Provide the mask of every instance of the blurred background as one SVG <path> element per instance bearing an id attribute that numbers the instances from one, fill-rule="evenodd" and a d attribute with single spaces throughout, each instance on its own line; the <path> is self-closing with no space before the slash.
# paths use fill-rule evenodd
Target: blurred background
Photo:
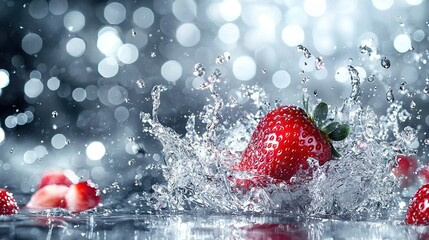
<path id="1" fill-rule="evenodd" d="M 201 84 L 217 67 L 222 73 L 218 91 L 226 102 L 245 106 L 249 99 L 240 89 L 257 85 L 265 90 L 270 103 L 298 104 L 304 92 L 313 95 L 338 108 L 351 93 L 349 65 L 358 71 L 361 83 L 363 104 L 372 106 L 378 114 L 384 114 L 391 101 L 403 102 L 403 125 L 419 129 L 419 142 L 415 143 L 421 162 L 428 161 L 426 146 L 429 142 L 427 133 L 429 122 L 429 67 L 429 2 L 424 0 L 271 0 L 263 1 L 241 0 L 220 0 L 212 1 L 178 0 L 129 1 L 43 0 L 24 1 L 0 0 L 0 184 L 25 194 L 34 191 L 43 172 L 53 169 L 73 169 L 81 179 L 90 179 L 99 184 L 104 193 L 123 191 L 146 191 L 160 179 L 159 171 L 150 165 L 162 161 L 161 146 L 153 137 L 143 132 L 139 115 L 141 111 L 150 112 L 152 108 L 150 92 L 154 85 L 163 84 L 170 89 L 161 96 L 160 121 L 181 134 L 185 133 L 186 116 L 200 112 L 210 97 L 207 91 L 199 90 Z M 198 62 L 204 67 L 194 73 L 194 67 Z"/>

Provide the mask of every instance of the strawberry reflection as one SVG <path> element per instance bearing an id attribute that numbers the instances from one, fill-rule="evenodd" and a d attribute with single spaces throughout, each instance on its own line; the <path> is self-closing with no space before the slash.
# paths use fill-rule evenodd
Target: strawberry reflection
<path id="1" fill-rule="evenodd" d="M 307 239 L 307 232 L 303 228 L 296 225 L 290 224 L 275 224 L 255 224 L 239 228 L 242 232 L 241 237 L 244 237 L 244 239 L 261 240 L 282 240 L 303 239 Z"/>

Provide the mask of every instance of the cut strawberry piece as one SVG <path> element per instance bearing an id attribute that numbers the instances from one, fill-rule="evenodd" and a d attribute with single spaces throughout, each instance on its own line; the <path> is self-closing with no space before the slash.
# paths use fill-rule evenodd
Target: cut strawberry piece
<path id="1" fill-rule="evenodd" d="M 421 186 L 410 201 L 407 211 L 405 220 L 407 224 L 423 224 L 428 225 L 429 223 L 429 184 L 428 184 Z"/>
<path id="2" fill-rule="evenodd" d="M 69 187 L 62 185 L 47 185 L 35 192 L 28 203 L 27 203 L 26 207 L 33 209 L 59 208 L 66 208 L 65 195 L 69 191 Z"/>
<path id="3" fill-rule="evenodd" d="M 74 183 L 77 183 L 77 177 L 72 170 L 66 170 L 64 171 L 50 171 L 45 173 L 42 177 L 39 189 L 43 188 L 44 186 L 51 185 L 63 185 L 68 187 Z"/>
<path id="4" fill-rule="evenodd" d="M 86 182 L 81 182 L 70 186 L 70 190 L 67 193 L 65 197 L 67 204 L 66 208 L 70 211 L 75 213 L 79 212 L 96 207 L 101 203 L 101 197 L 98 192 L 96 185 L 89 181 L 84 181 Z"/>
<path id="5" fill-rule="evenodd" d="M 19 209 L 19 208 L 16 201 L 13 196 L 13 194 L 4 189 L 0 189 L 0 215 L 10 215 L 17 214 Z"/>
<path id="6" fill-rule="evenodd" d="M 414 183 L 417 178 L 417 172 L 418 165 L 417 160 L 415 156 L 411 156 L 399 155 L 396 158 L 397 166 L 392 169 L 392 173 L 398 178 L 401 180 L 401 187 L 405 188 L 410 186 Z"/>

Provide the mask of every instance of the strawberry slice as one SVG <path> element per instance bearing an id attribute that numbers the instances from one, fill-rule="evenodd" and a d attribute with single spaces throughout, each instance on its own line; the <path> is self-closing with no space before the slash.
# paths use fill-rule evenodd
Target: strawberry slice
<path id="1" fill-rule="evenodd" d="M 415 156 L 411 156 L 399 155 L 396 158 L 397 166 L 392 169 L 392 173 L 398 178 L 400 179 L 401 183 L 401 187 L 403 188 L 411 186 L 415 181 L 417 178 L 417 172 L 418 165 L 417 160 Z"/>
<path id="2" fill-rule="evenodd" d="M 0 215 L 10 215 L 17 214 L 19 209 L 19 208 L 16 201 L 13 196 L 13 194 L 4 189 L 0 189 Z"/>
<path id="3" fill-rule="evenodd" d="M 67 204 L 66 208 L 70 211 L 75 213 L 78 212 L 93 208 L 99 205 L 101 201 L 101 197 L 98 191 L 97 186 L 90 181 L 81 182 L 76 184 L 71 185 L 69 190 L 66 194 L 65 197 Z"/>
<path id="4" fill-rule="evenodd" d="M 41 188 L 34 193 L 30 200 L 27 204 L 26 207 L 33 209 L 58 208 L 66 208 L 65 195 L 69 191 L 69 187 L 62 185 L 48 185 Z"/>
<path id="5" fill-rule="evenodd" d="M 74 172 L 70 170 L 65 170 L 63 171 L 49 171 L 47 172 L 42 176 L 41 181 L 39 188 L 40 189 L 48 185 L 63 185 L 68 187 L 74 183 L 76 183 L 77 177 L 75 173 L 74 175 Z"/>
<path id="6" fill-rule="evenodd" d="M 405 220 L 407 224 L 416 224 L 421 225 L 423 224 L 428 225 L 429 223 L 429 184 L 428 184 L 421 186 L 410 201 L 407 211 Z"/>

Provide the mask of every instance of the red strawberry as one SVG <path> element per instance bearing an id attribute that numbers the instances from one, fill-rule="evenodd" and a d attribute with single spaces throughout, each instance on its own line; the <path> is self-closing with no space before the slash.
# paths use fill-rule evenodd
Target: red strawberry
<path id="1" fill-rule="evenodd" d="M 4 189 L 0 189 L 0 215 L 10 215 L 17 214 L 19 209 L 19 208 L 16 201 L 13 196 L 14 195 L 8 192 L 8 191 Z"/>
<path id="2" fill-rule="evenodd" d="M 96 185 L 89 181 L 84 181 L 86 182 L 81 182 L 70 186 L 70 190 L 66 193 L 65 197 L 67 204 L 67 209 L 72 212 L 79 212 L 96 207 L 101 201 L 101 197 L 98 192 Z"/>
<path id="3" fill-rule="evenodd" d="M 308 158 L 315 158 L 321 166 L 338 154 L 332 146 L 331 141 L 339 141 L 345 139 L 349 132 L 349 127 L 345 124 L 334 123 L 326 124 L 328 109 L 326 103 L 320 103 L 316 108 L 313 117 L 309 116 L 303 109 L 295 106 L 281 106 L 271 111 L 259 122 L 250 142 L 235 170 L 251 172 L 257 175 L 269 176 L 275 180 L 288 181 L 301 169 L 305 170 L 309 168 L 308 162 Z M 319 130 L 318 126 L 324 126 L 323 131 Z"/>
<path id="4" fill-rule="evenodd" d="M 66 170 L 64 171 L 49 171 L 44 174 L 41 179 L 41 182 L 39 188 L 40 189 L 47 185 L 63 185 L 68 187 L 74 183 L 72 179 L 74 180 L 78 178 L 77 177 L 72 170 Z"/>
<path id="5" fill-rule="evenodd" d="M 66 208 L 65 194 L 69 191 L 69 187 L 62 185 L 48 185 L 41 188 L 34 193 L 30 200 L 27 204 L 26 207 L 33 209 L 58 208 Z"/>
<path id="6" fill-rule="evenodd" d="M 417 173 L 416 173 L 418 166 L 417 160 L 415 156 L 411 156 L 399 155 L 396 158 L 397 166 L 392 169 L 392 173 L 398 178 L 401 180 L 401 187 L 408 187 L 412 185 L 416 179 L 417 177 Z"/>
<path id="7" fill-rule="evenodd" d="M 429 183 L 429 167 L 428 165 L 424 165 L 419 172 L 419 174 L 418 172 L 419 177 L 424 184 Z"/>
<path id="8" fill-rule="evenodd" d="M 421 186 L 410 201 L 407 211 L 405 220 L 407 224 L 429 224 L 429 184 L 428 184 Z"/>

